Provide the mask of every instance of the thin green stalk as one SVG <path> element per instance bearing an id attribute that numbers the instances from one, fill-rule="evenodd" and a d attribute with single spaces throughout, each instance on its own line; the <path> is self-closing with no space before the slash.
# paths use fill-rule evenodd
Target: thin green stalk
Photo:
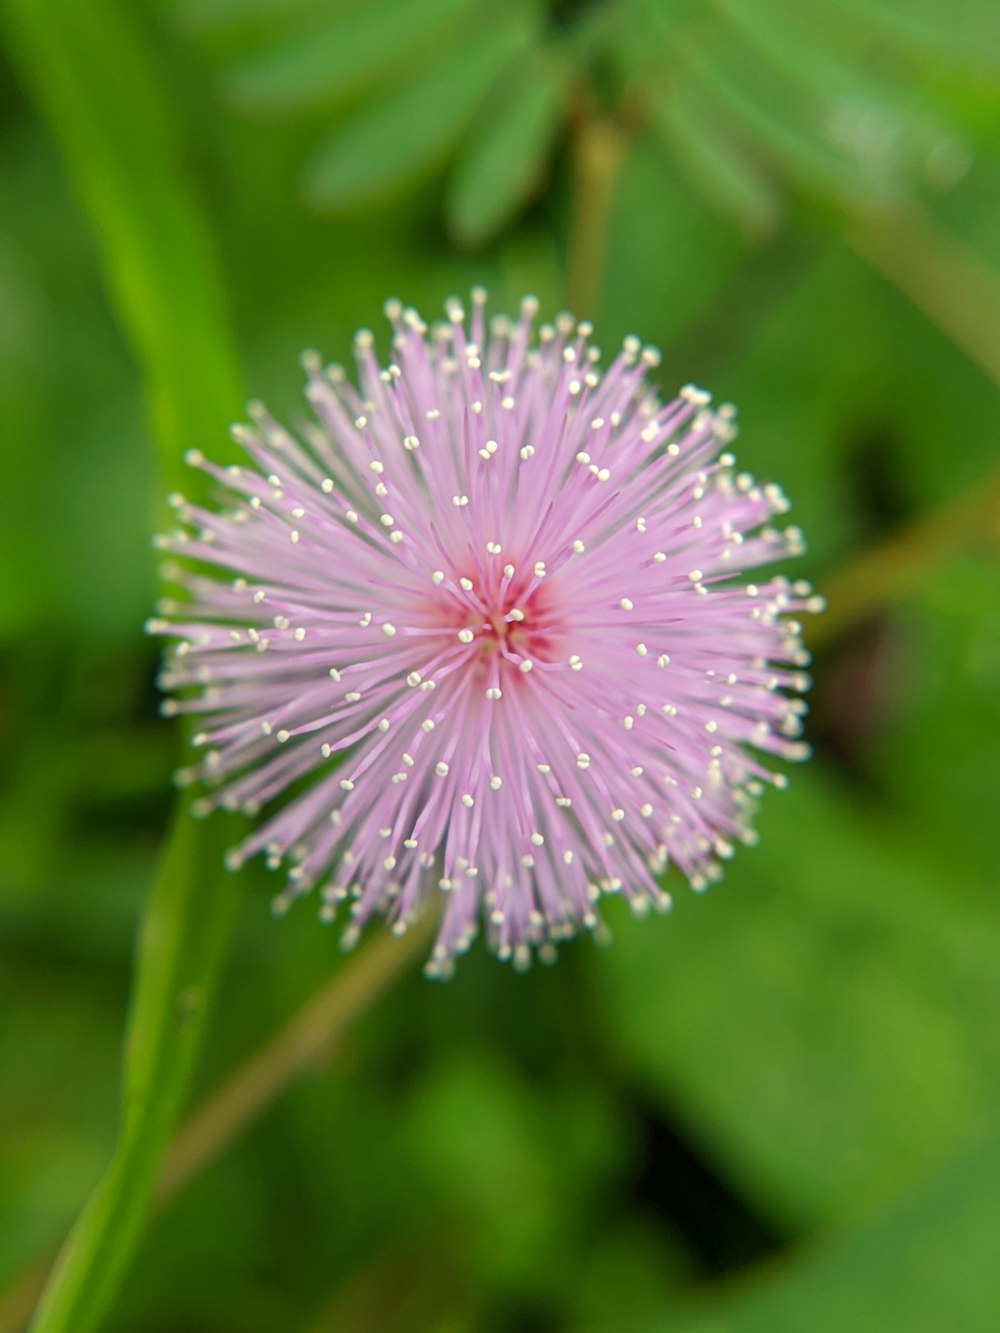
<path id="1" fill-rule="evenodd" d="M 615 188 L 619 171 L 625 159 L 627 144 L 623 131 L 610 117 L 587 112 L 580 115 L 572 137 L 573 190 L 571 199 L 566 284 L 569 305 L 578 316 L 590 318 L 596 313 L 602 290 L 608 230 L 613 212 Z"/>
<path id="2" fill-rule="evenodd" d="M 164 1158 L 156 1189 L 156 1203 L 163 1204 L 220 1155 L 308 1069 L 335 1049 L 339 1038 L 430 945 L 437 924 L 432 915 L 427 915 L 401 938 L 382 933 L 311 996 L 278 1033 L 251 1055 L 181 1126 Z"/>
<path id="3" fill-rule="evenodd" d="M 827 611 L 808 627 L 808 643 L 815 648 L 874 612 L 899 600 L 915 589 L 944 560 L 973 548 L 1000 545 L 1000 472 L 993 473 L 951 501 L 865 551 L 822 584 L 827 603 Z"/>
<path id="4" fill-rule="evenodd" d="M 857 223 L 847 232 L 850 245 L 962 349 L 992 379 L 1000 385 L 1000 274 L 986 260 L 913 207 L 899 215 Z M 974 547 L 1000 544 L 1000 472 L 995 471 L 950 501 L 869 549 L 824 584 L 829 610 L 810 630 L 810 642 L 817 645 L 851 624 L 918 587 L 927 574 L 944 559 Z"/>
<path id="5" fill-rule="evenodd" d="M 1000 273 L 978 254 L 936 225 L 931 219 L 912 208 L 898 216 L 856 224 L 847 233 L 851 247 L 917 306 L 996 382 L 1000 384 Z"/>

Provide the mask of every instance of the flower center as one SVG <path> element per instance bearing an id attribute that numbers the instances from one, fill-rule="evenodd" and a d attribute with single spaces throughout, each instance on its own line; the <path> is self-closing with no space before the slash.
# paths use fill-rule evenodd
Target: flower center
<path id="1" fill-rule="evenodd" d="M 519 606 L 509 599 L 507 604 L 470 608 L 461 625 L 472 637 L 469 641 L 470 653 L 484 664 L 494 661 L 527 670 L 523 664 L 545 650 L 545 634 L 539 630 L 537 614 L 538 609 L 531 598 L 525 598 L 526 605 Z"/>
<path id="2" fill-rule="evenodd" d="M 529 631 L 526 619 L 507 619 L 508 613 L 498 609 L 489 614 L 481 623 L 478 638 L 479 648 L 484 655 L 495 653 L 505 655 L 522 653 Z"/>
<path id="3" fill-rule="evenodd" d="M 488 678 L 487 683 L 493 691 L 527 675 L 537 666 L 546 665 L 557 660 L 564 629 L 558 609 L 558 600 L 543 573 L 528 572 L 524 578 L 510 573 L 509 566 L 491 578 L 483 576 L 483 571 L 469 572 L 450 587 L 448 598 L 437 605 L 446 633 L 456 636 L 465 647 L 467 667 Z"/>

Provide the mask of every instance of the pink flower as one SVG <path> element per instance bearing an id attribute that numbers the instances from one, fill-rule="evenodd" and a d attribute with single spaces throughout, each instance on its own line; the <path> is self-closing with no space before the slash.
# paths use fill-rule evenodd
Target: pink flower
<path id="1" fill-rule="evenodd" d="M 751 841 L 750 817 L 763 781 L 784 785 L 753 752 L 798 759 L 806 750 L 798 739 L 806 658 L 792 613 L 816 608 L 808 586 L 778 577 L 748 584 L 745 573 L 802 549 L 799 532 L 769 525 L 788 505 L 780 491 L 732 470 L 733 412 L 690 385 L 664 404 L 646 379 L 659 356 L 631 338 L 603 373 L 587 325 L 562 317 L 533 331 L 536 301 L 524 300 L 519 321 L 484 320 L 484 293 L 475 291 L 469 324 L 458 301 L 447 304 L 448 322 L 429 331 L 415 312 L 391 302 L 392 363 L 380 370 L 370 332 L 355 339 L 360 390 L 341 371 L 306 356 L 307 396 L 316 419 L 296 439 L 255 406 L 253 429 L 236 428 L 251 465 L 223 468 L 190 456 L 225 489 L 226 507 L 214 512 L 173 497 L 185 529 L 160 540 L 163 547 L 226 575 L 170 569 L 189 600 L 167 604 L 150 629 L 176 639 L 163 675 L 168 712 L 205 714 L 201 762 L 185 776 L 205 780 L 211 793 L 197 805 L 255 812 L 287 798 L 230 857 L 234 867 L 258 852 L 292 867 L 280 905 L 320 883 L 326 918 L 349 900 L 348 943 L 376 911 L 404 930 L 433 898 L 441 902 L 441 925 L 429 970 L 444 973 L 484 924 L 491 948 L 518 963 L 597 919 L 599 897 L 620 892 L 637 912 L 670 904 L 658 880 L 671 862 L 699 889 L 717 877 L 736 840 Z"/>

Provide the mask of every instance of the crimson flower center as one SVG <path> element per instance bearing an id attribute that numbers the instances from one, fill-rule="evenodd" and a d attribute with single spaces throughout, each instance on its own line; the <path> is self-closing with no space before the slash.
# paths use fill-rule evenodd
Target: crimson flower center
<path id="1" fill-rule="evenodd" d="M 507 679 L 528 674 L 535 666 L 555 662 L 560 653 L 564 631 L 557 598 L 542 578 L 530 582 L 514 581 L 508 577 L 494 587 L 470 587 L 471 577 L 460 580 L 460 595 L 440 608 L 448 635 L 455 635 L 466 648 L 469 667 L 476 666 L 494 678 L 499 674 Z"/>

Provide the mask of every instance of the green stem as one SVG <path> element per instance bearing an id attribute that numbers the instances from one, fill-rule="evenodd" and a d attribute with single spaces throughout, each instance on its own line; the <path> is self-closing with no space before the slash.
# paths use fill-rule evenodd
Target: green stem
<path id="1" fill-rule="evenodd" d="M 1000 384 L 1000 275 L 987 261 L 912 207 L 902 215 L 856 224 L 847 235 L 852 247 L 945 333 L 993 380 Z M 1000 472 L 992 473 L 960 495 L 859 556 L 824 585 L 829 609 L 808 632 L 811 644 L 818 645 L 860 619 L 918 587 L 928 573 L 945 558 L 974 547 L 1000 543 Z"/>
<path id="2" fill-rule="evenodd" d="M 929 573 L 948 558 L 978 546 L 996 546 L 1000 541 L 1000 471 L 980 481 L 950 502 L 862 553 L 822 584 L 828 608 L 808 629 L 807 636 L 810 646 L 820 646 L 847 628 L 920 587 Z"/>
<path id="3" fill-rule="evenodd" d="M 303 1072 L 334 1050 L 338 1039 L 378 998 L 430 944 L 437 924 L 432 915 L 426 916 L 400 939 L 383 933 L 322 986 L 271 1040 L 257 1051 L 187 1119 L 174 1138 L 164 1158 L 156 1189 L 156 1203 L 164 1203 L 220 1154 L 294 1083 Z"/>

